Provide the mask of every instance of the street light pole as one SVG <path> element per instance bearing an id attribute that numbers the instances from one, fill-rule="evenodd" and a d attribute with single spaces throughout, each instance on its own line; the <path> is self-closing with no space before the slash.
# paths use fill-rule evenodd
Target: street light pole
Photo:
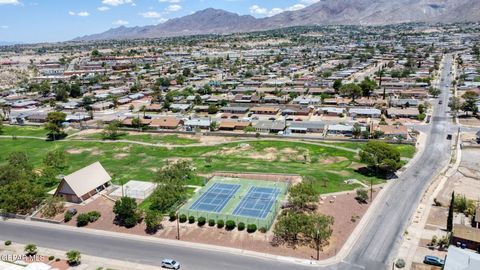
<path id="1" fill-rule="evenodd" d="M 317 230 L 316 232 L 317 234 L 316 244 L 317 248 L 317 261 L 319 261 L 319 257 L 320 245 L 320 233 L 318 229 Z"/>

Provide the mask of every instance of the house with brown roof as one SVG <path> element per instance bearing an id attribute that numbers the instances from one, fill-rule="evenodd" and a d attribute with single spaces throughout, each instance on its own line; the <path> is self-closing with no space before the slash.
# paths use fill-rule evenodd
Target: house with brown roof
<path id="1" fill-rule="evenodd" d="M 243 130 L 247 127 L 251 125 L 251 123 L 249 122 L 231 121 L 221 121 L 220 120 L 218 129 L 221 130 L 229 131 L 238 130 Z"/>
<path id="2" fill-rule="evenodd" d="M 254 107 L 250 109 L 251 112 L 255 114 L 262 114 L 275 115 L 279 112 L 279 108 L 277 107 L 270 107 L 264 106 L 260 106 L 258 107 Z"/>
<path id="3" fill-rule="evenodd" d="M 183 120 L 178 119 L 174 117 L 159 117 L 161 118 L 153 119 L 152 119 L 150 123 L 150 127 L 156 128 L 159 129 L 176 129 L 181 125 L 183 124 Z"/>
<path id="4" fill-rule="evenodd" d="M 408 128 L 407 126 L 397 125 L 379 125 L 374 129 L 383 133 L 383 137 L 388 138 L 398 138 L 407 139 L 409 135 L 408 132 Z"/>
<path id="5" fill-rule="evenodd" d="M 103 190 L 111 184 L 111 177 L 99 162 L 96 162 L 92 164 L 64 177 L 63 178 L 53 196 L 62 196 L 67 202 L 80 203 L 88 199 L 99 192 Z"/>
<path id="6" fill-rule="evenodd" d="M 451 243 L 458 246 L 464 246 L 469 249 L 473 250 L 480 251 L 480 229 L 475 228 L 468 226 L 467 226 L 460 224 L 455 224 L 453 230 Z"/>

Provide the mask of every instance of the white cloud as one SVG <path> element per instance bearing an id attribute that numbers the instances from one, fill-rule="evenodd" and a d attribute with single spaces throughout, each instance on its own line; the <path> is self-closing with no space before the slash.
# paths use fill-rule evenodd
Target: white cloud
<path id="1" fill-rule="evenodd" d="M 83 11 L 76 13 L 72 11 L 70 11 L 67 13 L 71 16 L 75 16 L 86 17 L 90 15 L 87 11 Z"/>
<path id="2" fill-rule="evenodd" d="M 102 7 L 98 7 L 97 10 L 102 11 L 106 11 L 110 9 L 109 7 L 105 6 L 100 6 Z"/>
<path id="3" fill-rule="evenodd" d="M 7 25 L 1 25 L 0 28 L 3 29 L 7 29 L 10 27 Z"/>
<path id="4" fill-rule="evenodd" d="M 169 3 L 179 3 L 182 1 L 178 0 L 159 0 L 159 2 L 164 3 L 168 2 Z"/>
<path id="5" fill-rule="evenodd" d="M 113 24 L 116 25 L 127 25 L 130 23 L 127 21 L 123 20 L 119 19 L 121 20 L 114 21 Z"/>
<path id="6" fill-rule="evenodd" d="M 251 14 L 265 15 L 269 12 L 268 11 L 266 8 L 261 8 L 261 7 L 257 5 L 254 5 L 249 8 Z"/>
<path id="7" fill-rule="evenodd" d="M 112 6 L 117 6 L 125 4 L 134 4 L 132 0 L 103 0 L 102 3 L 102 4 Z"/>
<path id="8" fill-rule="evenodd" d="M 319 2 L 321 0 L 300 0 L 300 3 L 304 4 L 309 5 Z"/>
<path id="9" fill-rule="evenodd" d="M 258 5 L 252 5 L 249 9 L 251 14 L 257 15 L 270 17 L 283 12 L 286 11 L 293 11 L 302 9 L 306 7 L 305 5 L 301 4 L 295 4 L 295 5 L 285 8 L 273 8 L 269 10 L 269 9 L 262 7 Z"/>
<path id="10" fill-rule="evenodd" d="M 182 9 L 182 6 L 181 6 L 177 4 L 172 4 L 174 5 L 169 5 L 165 10 L 168 12 L 174 12 L 178 11 Z"/>
<path id="11" fill-rule="evenodd" d="M 0 0 L 0 5 L 20 5 L 21 3 L 17 0 Z"/>
<path id="12" fill-rule="evenodd" d="M 149 12 L 140 13 L 138 14 L 145 18 L 160 18 L 161 16 L 161 14 L 157 12 L 153 11 L 147 11 Z"/>

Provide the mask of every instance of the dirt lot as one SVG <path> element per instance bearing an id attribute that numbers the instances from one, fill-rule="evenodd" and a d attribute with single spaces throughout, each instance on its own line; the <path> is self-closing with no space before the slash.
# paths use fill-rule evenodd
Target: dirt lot
<path id="1" fill-rule="evenodd" d="M 180 225 L 181 240 L 187 241 L 217 245 L 287 256 L 291 256 L 308 259 L 316 254 L 315 250 L 305 246 L 294 248 L 283 246 L 276 247 L 272 246 L 270 242 L 273 236 L 272 232 L 263 233 L 257 232 L 253 234 L 249 234 L 245 231 L 228 231 L 207 225 L 200 227 L 196 224 L 191 224 L 185 223 Z M 330 240 L 330 245 L 326 246 L 321 254 L 321 258 L 326 258 L 334 256 L 341 248 L 368 208 L 370 204 L 360 204 L 353 198 L 357 195 L 353 192 L 332 196 L 327 196 L 323 197 L 319 204 L 318 212 L 327 215 L 333 216 L 335 220 L 333 227 L 333 234 Z M 97 196 L 86 205 L 77 205 L 73 206 L 78 210 L 78 214 L 91 211 L 99 211 L 101 214 L 101 218 L 94 223 L 90 223 L 87 227 L 97 229 L 141 235 L 147 235 L 144 222 L 130 229 L 118 226 L 113 223 L 114 217 L 112 210 L 114 202 L 102 196 Z M 170 222 L 165 218 L 159 231 L 152 236 L 156 237 L 172 239 L 176 239 L 177 231 L 176 222 Z M 76 218 L 74 217 L 69 223 L 61 223 L 70 226 L 76 226 Z M 61 222 L 64 214 L 59 214 L 54 219 Z M 376 190 L 374 196 L 378 193 Z M 70 206 L 66 209 L 74 207 Z"/>
<path id="2" fill-rule="evenodd" d="M 448 205 L 450 201 L 452 191 L 455 191 L 456 194 L 460 194 L 464 195 L 469 199 L 478 200 L 478 194 L 480 194 L 480 153 L 479 149 L 469 149 L 467 148 L 462 150 L 462 159 L 459 167 L 457 172 L 449 179 L 437 198 L 443 205 Z"/>
<path id="3" fill-rule="evenodd" d="M 463 125 L 472 126 L 480 127 L 480 119 L 472 117 L 468 118 L 459 118 L 459 123 Z"/>

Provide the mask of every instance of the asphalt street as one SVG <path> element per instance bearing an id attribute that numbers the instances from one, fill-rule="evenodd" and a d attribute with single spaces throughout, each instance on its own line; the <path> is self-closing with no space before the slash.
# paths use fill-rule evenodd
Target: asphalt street
<path id="1" fill-rule="evenodd" d="M 447 163 L 450 156 L 450 142 L 446 138 L 447 133 L 451 128 L 451 120 L 446 115 L 451 80 L 449 75 L 452 65 L 452 57 L 446 56 L 442 72 L 443 79 L 440 86 L 442 93 L 439 98 L 443 100 L 443 104 L 436 103 L 434 113 L 431 124 L 427 130 L 427 142 L 425 150 L 421 155 L 418 162 L 409 167 L 398 179 L 393 180 L 392 187 L 388 190 L 384 200 L 375 211 L 362 234 L 351 250 L 349 254 L 341 263 L 317 269 L 346 270 L 365 269 L 370 270 L 391 269 L 393 257 L 399 247 L 402 236 L 406 227 L 418 204 L 425 189 L 432 179 Z M 85 254 L 152 265 L 159 265 L 162 258 L 174 258 L 182 263 L 182 269 L 208 270 L 235 270 L 252 269 L 265 270 L 276 269 L 280 270 L 305 269 L 311 269 L 313 267 L 241 255 L 191 247 L 182 247 L 154 242 L 93 234 L 83 230 L 59 230 L 50 227 L 36 226 L 27 223 L 23 224 L 8 222 L 0 222 L 0 239 L 6 239 L 21 243 L 34 243 L 39 246 L 62 250 L 76 249 Z"/>

